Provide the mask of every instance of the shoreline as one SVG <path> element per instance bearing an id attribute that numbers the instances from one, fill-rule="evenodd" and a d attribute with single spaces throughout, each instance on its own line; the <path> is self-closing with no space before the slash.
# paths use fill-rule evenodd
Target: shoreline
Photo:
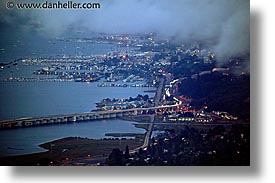
<path id="1" fill-rule="evenodd" d="M 130 150 L 140 147 L 143 143 L 146 132 L 142 133 L 125 133 L 105 133 L 105 138 L 92 139 L 80 137 L 63 137 L 59 138 L 49 141 L 43 142 L 37 146 L 44 149 L 44 152 L 36 152 L 28 154 L 5 156 L 0 157 L 0 165 L 8 165 L 12 166 L 19 165 L 26 165 L 33 166 L 39 164 L 40 160 L 50 159 L 53 164 L 62 166 L 67 157 L 64 156 L 72 157 L 69 160 L 74 160 L 80 158 L 85 158 L 89 155 L 88 150 L 90 146 L 95 157 L 103 154 L 108 155 L 111 153 L 112 149 L 119 147 L 123 151 L 128 144 Z M 147 125 L 135 123 L 136 124 L 132 124 L 137 128 L 143 129 L 147 132 Z M 76 148 L 77 144 L 80 144 L 81 148 Z"/>
<path id="2" fill-rule="evenodd" d="M 105 133 L 106 138 L 97 139 L 93 139 L 78 137 L 67 137 L 58 139 L 40 144 L 38 146 L 46 150 L 45 152 L 41 152 L 22 155 L 8 156 L 0 157 L 0 165 L 13 166 L 20 166 L 24 165 L 28 166 L 41 165 L 52 165 L 56 166 L 75 165 L 89 165 L 104 164 L 106 159 L 114 148 L 118 148 L 123 151 L 124 151 L 127 144 L 130 150 L 133 150 L 137 148 L 142 146 L 145 138 L 146 132 L 144 134 L 140 133 Z M 232 125 L 250 125 L 250 123 L 241 123 L 237 124 L 232 123 L 208 124 L 209 125 L 201 124 L 181 124 L 183 123 L 175 124 L 156 123 L 153 131 L 162 131 L 166 129 L 180 129 L 184 126 L 188 126 L 194 128 L 202 130 L 208 130 L 213 128 L 218 125 L 227 126 L 227 128 L 231 128 Z M 142 128 L 147 131 L 149 124 L 147 123 L 138 123 L 134 124 L 136 128 Z M 126 138 L 124 137 L 134 137 L 132 138 Z M 46 162 L 49 164 L 42 164 Z"/>
<path id="3" fill-rule="evenodd" d="M 38 146 L 48 151 L 29 154 L 9 156 L 0 157 L 0 166 L 33 166 L 40 165 L 42 166 L 47 165 L 51 165 L 61 166 L 80 158 L 80 159 L 84 159 L 88 157 L 89 159 L 101 157 L 101 163 L 104 163 L 102 157 L 105 160 L 114 148 L 118 148 L 118 147 L 122 150 L 124 150 L 127 144 L 131 150 L 136 148 L 142 145 L 144 139 L 136 138 L 140 135 L 136 135 L 136 137 L 132 139 L 120 138 L 114 138 L 92 139 L 76 137 L 67 137 L 52 141 L 40 144 Z M 144 135 L 141 133 L 140 137 Z"/>

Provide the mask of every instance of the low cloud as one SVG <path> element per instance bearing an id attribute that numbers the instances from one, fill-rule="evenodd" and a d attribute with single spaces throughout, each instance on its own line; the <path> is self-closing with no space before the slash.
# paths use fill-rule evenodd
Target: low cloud
<path id="1" fill-rule="evenodd" d="M 96 2 L 100 2 L 101 9 L 79 10 L 15 10 L 17 9 L 8 10 L 4 7 L 6 2 L 1 1 L 0 17 L 1 16 L 0 24 L 2 28 L 7 27 L 15 27 L 14 31 L 20 31 L 24 29 L 38 30 L 42 34 L 48 36 L 57 36 L 72 27 L 95 32 L 132 34 L 148 32 L 156 32 L 161 36 L 175 38 L 179 41 L 197 40 L 200 41 L 216 41 L 212 48 L 216 53 L 219 62 L 224 63 L 231 57 L 249 53 L 249 47 L 250 41 L 249 31 L 250 11 L 249 0 L 148 0 L 101 0 Z M 38 0 L 17 0 L 16 2 L 45 2 Z M 75 2 L 91 2 L 87 0 L 75 0 Z"/>

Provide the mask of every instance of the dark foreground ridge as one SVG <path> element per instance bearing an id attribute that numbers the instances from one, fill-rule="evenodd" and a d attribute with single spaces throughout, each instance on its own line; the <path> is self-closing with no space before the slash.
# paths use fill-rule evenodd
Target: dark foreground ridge
<path id="1" fill-rule="evenodd" d="M 112 151 L 107 160 L 107 164 L 113 166 L 250 166 L 249 133 L 249 125 L 233 125 L 230 128 L 220 125 L 208 130 L 196 129 L 192 127 L 189 127 L 167 130 L 163 134 L 159 135 L 155 138 L 154 137 L 146 150 L 140 149 L 136 154 L 128 154 L 127 147 L 124 152 L 117 148 Z"/>

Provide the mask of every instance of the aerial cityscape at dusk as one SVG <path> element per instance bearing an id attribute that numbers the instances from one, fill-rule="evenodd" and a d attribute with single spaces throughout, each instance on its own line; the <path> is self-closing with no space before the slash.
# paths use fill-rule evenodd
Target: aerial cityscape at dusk
<path id="1" fill-rule="evenodd" d="M 54 8 L 54 3 L 69 3 L 65 1 L 33 1 L 29 0 L 19 1 L 14 0 L 11 6 L 4 2 L 0 2 L 0 28 L 0 101 L 0 165 L 53 166 L 250 166 L 250 160 L 250 9 L 248 0 L 177 0 L 173 1 L 163 0 L 137 0 L 131 1 L 121 0 L 90 2 L 90 9 L 84 9 L 85 0 L 76 0 L 81 8 L 70 9 Z M 32 7 L 23 9 L 23 3 L 40 3 L 38 8 Z"/>

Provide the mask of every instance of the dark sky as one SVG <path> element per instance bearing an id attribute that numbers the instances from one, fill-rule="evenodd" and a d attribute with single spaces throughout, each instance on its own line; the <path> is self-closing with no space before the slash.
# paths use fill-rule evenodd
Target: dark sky
<path id="1" fill-rule="evenodd" d="M 250 36 L 249 32 L 250 22 L 250 11 L 249 0 L 100 0 L 96 1 L 86 0 L 74 0 L 74 2 L 100 2 L 101 9 L 81 10 L 19 10 L 15 9 L 7 10 L 5 7 L 6 1 L 0 1 L 0 31 L 7 37 L 20 34 L 29 34 L 34 31 L 38 32 L 44 36 L 54 37 L 73 27 L 80 30 L 87 30 L 96 32 L 113 33 L 124 33 L 129 34 L 149 32 L 157 32 L 159 36 L 168 37 L 173 37 L 180 41 L 193 40 L 206 41 L 217 40 L 212 49 L 216 52 L 217 56 L 221 62 L 232 56 L 249 52 Z M 42 0 L 10 0 L 14 2 L 45 2 Z M 47 2 L 56 2 L 51 0 Z"/>

